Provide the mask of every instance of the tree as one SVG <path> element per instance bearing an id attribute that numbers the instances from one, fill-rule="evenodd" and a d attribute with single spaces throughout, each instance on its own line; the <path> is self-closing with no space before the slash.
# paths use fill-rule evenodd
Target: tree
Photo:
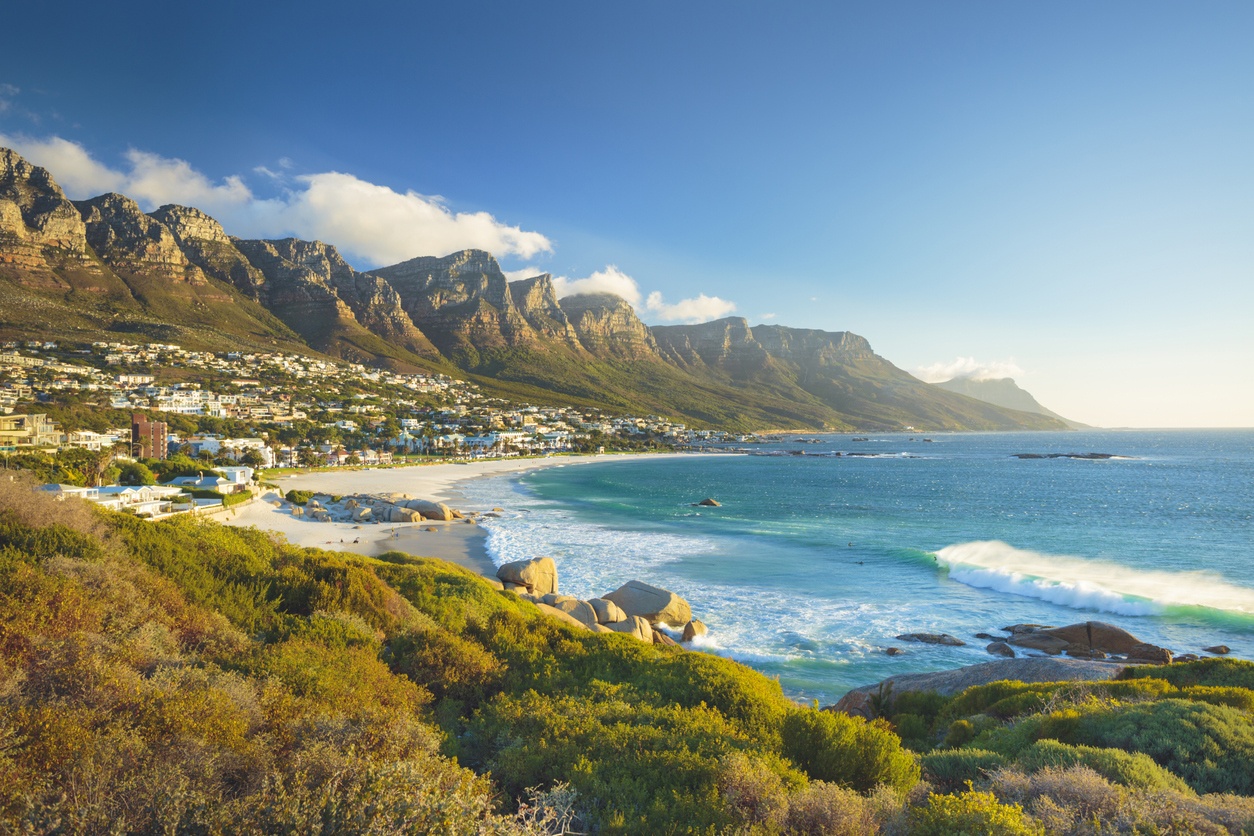
<path id="1" fill-rule="evenodd" d="M 265 459 L 260 452 L 254 449 L 247 449 L 240 458 L 240 463 L 253 468 L 257 468 L 264 465 Z"/>
<path id="2" fill-rule="evenodd" d="M 149 485 L 154 485 L 158 482 L 153 471 L 141 462 L 126 462 L 120 466 L 118 480 L 119 484 L 136 486 Z"/>
<path id="3" fill-rule="evenodd" d="M 301 466 L 308 467 L 313 467 L 322 464 L 322 458 L 316 449 L 309 448 L 303 448 L 298 451 L 297 458 L 298 462 Z"/>

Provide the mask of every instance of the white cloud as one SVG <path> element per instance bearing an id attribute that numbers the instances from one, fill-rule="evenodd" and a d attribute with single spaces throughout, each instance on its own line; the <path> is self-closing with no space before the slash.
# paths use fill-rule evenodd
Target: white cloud
<path id="1" fill-rule="evenodd" d="M 983 363 L 979 362 L 973 357 L 959 357 L 951 362 L 940 362 L 927 366 L 917 368 L 914 372 L 915 376 L 926 382 L 937 383 L 957 378 L 970 378 L 978 381 L 1011 378 L 1023 375 L 1023 370 L 1013 359 Z"/>
<path id="2" fill-rule="evenodd" d="M 778 314 L 773 312 L 771 313 L 760 314 L 760 319 L 765 320 L 772 320 L 777 318 Z"/>
<path id="3" fill-rule="evenodd" d="M 556 293 L 559 298 L 578 294 L 607 293 L 619 296 L 634 307 L 639 307 L 642 297 L 638 283 L 630 276 L 623 272 L 616 265 L 607 265 L 604 270 L 596 271 L 586 278 L 574 279 L 562 276 L 553 278 Z"/>
<path id="4" fill-rule="evenodd" d="M 3 113 L 11 107 L 12 103 L 11 99 L 15 97 L 20 93 L 20 89 L 12 84 L 0 83 L 0 113 Z"/>
<path id="5" fill-rule="evenodd" d="M 128 195 L 149 211 L 165 203 L 179 203 L 202 209 L 220 221 L 229 233 L 244 237 L 272 237 L 290 235 L 329 242 L 366 267 L 394 263 L 422 255 L 441 255 L 467 248 L 483 249 L 498 255 L 517 255 L 525 259 L 553 249 L 545 235 L 502 223 L 486 212 L 453 212 L 441 200 L 409 191 L 403 193 L 336 171 L 292 177 L 293 186 L 274 199 L 258 198 L 237 175 L 214 182 L 185 161 L 137 150 L 127 152 L 125 169 L 113 169 L 95 159 L 81 145 L 58 137 L 38 139 L 0 134 L 0 145 L 13 148 L 35 164 L 46 167 L 71 198 L 82 199 L 112 191 Z M 287 170 L 292 161 L 280 159 L 280 169 Z M 276 173 L 267 169 L 258 173 L 270 176 Z"/>
<path id="6" fill-rule="evenodd" d="M 691 323 L 708 321 L 727 316 L 735 311 L 736 305 L 732 302 L 716 297 L 712 297 L 702 293 L 696 297 L 682 300 L 673 304 L 665 303 L 660 292 L 654 291 L 648 295 L 645 305 L 646 309 L 664 321 L 674 321 Z"/>

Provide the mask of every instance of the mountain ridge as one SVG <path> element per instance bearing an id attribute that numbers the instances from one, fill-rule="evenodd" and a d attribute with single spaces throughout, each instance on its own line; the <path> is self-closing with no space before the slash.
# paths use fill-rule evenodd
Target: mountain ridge
<path id="1" fill-rule="evenodd" d="M 491 392 L 543 402 L 568 401 L 626 411 L 644 411 L 731 429 L 804 428 L 839 430 L 922 428 L 960 430 L 1060 429 L 1063 421 L 1047 415 L 1004 408 L 925 384 L 878 356 L 859 334 L 756 325 L 735 317 L 692 325 L 647 326 L 624 299 L 607 293 L 558 297 L 548 273 L 510 282 L 491 253 L 471 248 L 443 256 L 422 256 L 368 271 L 354 270 L 331 243 L 298 239 L 249 240 L 230 236 L 215 219 L 196 208 L 167 204 L 148 214 L 123 194 L 69 202 L 50 173 L 0 148 L 0 279 L 14 301 L 0 317 L 0 335 L 86 338 L 91 332 L 140 334 L 199 347 L 299 350 L 404 371 L 437 371 L 470 377 Z"/>

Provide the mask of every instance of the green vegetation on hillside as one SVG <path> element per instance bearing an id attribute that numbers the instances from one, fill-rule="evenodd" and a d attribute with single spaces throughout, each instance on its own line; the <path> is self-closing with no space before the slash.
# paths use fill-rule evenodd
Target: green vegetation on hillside
<path id="1" fill-rule="evenodd" d="M 901 693 L 884 719 L 871 722 L 794 705 L 773 681 L 727 659 L 569 628 L 457 566 L 394 552 L 377 559 L 291 546 L 266 533 L 184 518 L 152 523 L 35 493 L 21 478 L 0 481 L 0 832 L 499 833 L 753 833 L 1098 833 L 1106 833 L 1238 832 L 1254 819 L 1253 664 L 1225 661 L 1136 670 L 1123 682 L 1073 684 L 994 683 L 951 698 Z"/>

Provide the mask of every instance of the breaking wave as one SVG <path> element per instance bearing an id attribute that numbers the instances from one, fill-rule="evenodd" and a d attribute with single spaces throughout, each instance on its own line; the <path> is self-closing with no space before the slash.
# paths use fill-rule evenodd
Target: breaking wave
<path id="1" fill-rule="evenodd" d="M 1016 548 L 1000 541 L 978 541 L 947 546 L 936 553 L 936 562 L 947 570 L 949 578 L 969 586 L 1042 600 L 1057 605 L 1129 616 L 1175 615 L 1187 611 L 1212 611 L 1254 617 L 1254 589 L 1234 585 L 1215 572 L 1139 570 L 1111 562 L 1064 555 L 1051 555 Z"/>

